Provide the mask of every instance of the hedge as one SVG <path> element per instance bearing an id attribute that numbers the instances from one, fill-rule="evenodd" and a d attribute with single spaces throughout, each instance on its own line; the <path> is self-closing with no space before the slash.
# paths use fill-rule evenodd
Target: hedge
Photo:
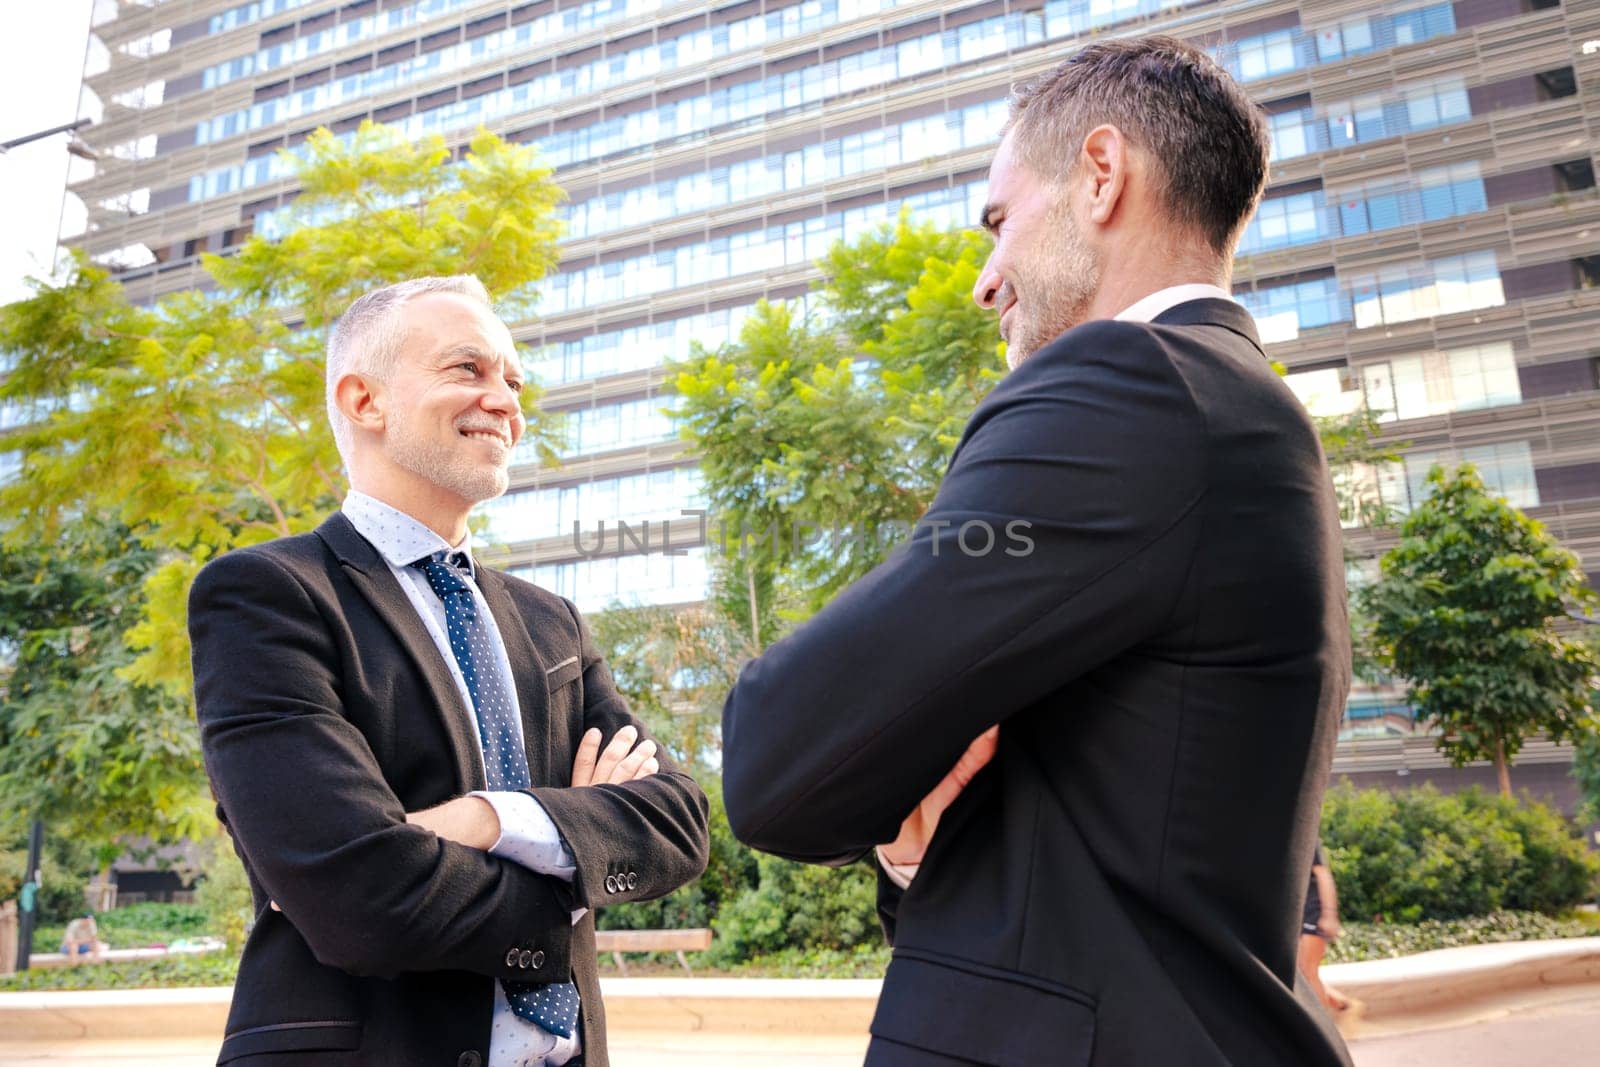
<path id="1" fill-rule="evenodd" d="M 1455 918 L 1511 910 L 1557 914 L 1595 896 L 1600 860 L 1586 848 L 1574 823 L 1554 809 L 1527 797 L 1517 800 L 1489 794 L 1475 788 L 1456 794 L 1442 794 L 1430 785 L 1402 791 L 1358 790 L 1345 783 L 1327 792 L 1322 813 L 1322 842 L 1337 885 L 1342 919 L 1400 922 Z"/>

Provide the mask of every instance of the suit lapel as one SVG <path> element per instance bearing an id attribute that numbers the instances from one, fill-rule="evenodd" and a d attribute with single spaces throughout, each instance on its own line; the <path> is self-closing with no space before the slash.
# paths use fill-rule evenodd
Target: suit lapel
<path id="1" fill-rule="evenodd" d="M 527 625 L 507 591 L 502 575 L 481 565 L 476 568 L 478 585 L 491 611 L 505 647 L 515 683 L 521 716 L 526 754 L 531 781 L 537 785 L 552 781 L 549 764 L 550 754 L 549 694 L 544 663 L 529 633 Z"/>
<path id="2" fill-rule="evenodd" d="M 402 650 L 413 660 L 425 680 L 433 705 L 449 740 L 449 753 L 460 792 L 484 788 L 486 779 L 476 740 L 469 732 L 473 719 L 471 709 L 466 706 L 447 666 L 414 607 L 387 564 L 367 540 L 360 535 L 342 513 L 335 513 L 318 528 L 317 533 L 331 548 L 356 587 L 391 628 Z"/>

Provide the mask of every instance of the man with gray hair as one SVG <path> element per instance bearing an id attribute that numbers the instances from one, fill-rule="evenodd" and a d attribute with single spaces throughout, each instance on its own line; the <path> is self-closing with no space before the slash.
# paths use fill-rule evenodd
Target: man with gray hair
<path id="1" fill-rule="evenodd" d="M 808 862 L 844 862 L 877 849 L 880 913 L 895 949 L 872 1026 L 871 1067 L 960 1063 L 1121 1067 L 1349 1064 L 1341 1039 L 1295 967 L 1301 906 L 1350 665 L 1338 510 L 1314 425 L 1266 359 L 1250 315 L 1230 298 L 1231 253 L 1265 186 L 1269 142 L 1262 113 L 1203 51 L 1170 37 L 1094 42 L 1017 94 L 991 169 L 982 223 L 996 238 L 973 298 L 997 312 L 1012 372 L 974 411 L 936 498 L 909 544 L 745 668 L 724 709 L 724 789 L 733 832 L 753 846 Z M 1031 553 L 962 552 L 968 525 L 1027 521 Z"/>
<path id="2" fill-rule="evenodd" d="M 475 561 L 467 539 L 470 508 L 507 490 L 510 456 L 523 431 L 523 374 L 513 341 L 475 277 L 401 281 L 359 298 L 332 329 L 327 358 L 327 409 L 352 486 L 342 508 L 313 532 L 227 553 L 203 569 L 191 591 L 189 620 L 203 753 L 219 812 L 249 876 L 257 917 L 241 962 L 219 1063 L 533 1067 L 607 1064 L 591 909 L 661 896 L 697 877 L 708 861 L 707 800 L 630 713 L 572 603 Z"/>

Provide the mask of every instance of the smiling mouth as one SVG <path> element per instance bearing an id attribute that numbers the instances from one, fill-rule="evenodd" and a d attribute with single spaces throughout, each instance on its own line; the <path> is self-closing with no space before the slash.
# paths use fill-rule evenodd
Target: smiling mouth
<path id="1" fill-rule="evenodd" d="M 999 318 L 999 331 L 1003 338 L 1007 338 L 1007 330 L 1008 326 L 1007 317 L 1017 306 L 1017 300 L 1012 300 L 1001 312 Z"/>
<path id="2" fill-rule="evenodd" d="M 463 437 L 487 440 L 508 448 L 510 447 L 510 443 L 506 436 L 496 431 L 468 429 L 459 431 Z"/>

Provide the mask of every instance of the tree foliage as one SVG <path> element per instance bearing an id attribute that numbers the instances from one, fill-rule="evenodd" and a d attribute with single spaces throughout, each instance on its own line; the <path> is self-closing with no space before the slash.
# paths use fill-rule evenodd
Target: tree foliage
<path id="1" fill-rule="evenodd" d="M 154 552 L 132 540 L 123 528 L 82 519 L 66 528 L 63 542 L 8 551 L 0 556 L 0 638 L 10 651 L 11 669 L 0 711 L 0 840 L 20 839 L 35 816 L 97 852 L 98 866 L 111 862 L 126 835 L 166 841 L 201 831 L 211 819 L 198 785 L 202 777 L 198 740 L 188 703 L 165 688 L 125 681 L 119 675 L 133 658 L 125 636 L 138 617 L 141 578 L 150 571 Z"/>
<path id="2" fill-rule="evenodd" d="M 1574 758 L 1571 774 L 1578 786 L 1581 798 L 1580 815 L 1592 822 L 1600 822 L 1600 683 L 1590 691 L 1591 728 L 1577 733 L 1573 739 Z M 1592 654 L 1600 661 L 1600 626 L 1590 625 L 1583 636 Z"/>
<path id="3" fill-rule="evenodd" d="M 676 368 L 675 387 L 684 399 L 676 414 L 700 458 L 719 551 L 748 583 L 769 588 L 768 600 L 791 594 L 799 614 L 817 610 L 840 589 L 876 565 L 928 507 L 966 419 L 1003 370 L 992 317 L 973 304 L 969 295 L 988 250 L 988 237 L 973 231 L 950 233 L 902 217 L 852 243 L 838 242 L 823 260 L 814 313 L 805 317 L 792 304 L 761 304 L 745 323 L 738 343 L 698 355 Z"/>
<path id="4" fill-rule="evenodd" d="M 0 447 L 20 455 L 20 472 L 0 489 L 0 534 L 8 575 L 1 613 L 19 629 L 9 635 L 23 650 L 72 646 L 73 656 L 17 662 L 37 679 L 28 701 L 8 700 L 0 783 L 8 802 L 31 794 L 30 807 L 76 794 L 73 825 L 95 833 L 138 829 L 174 836 L 203 788 L 188 711 L 187 590 L 200 565 L 225 550 L 311 529 L 338 505 L 347 487 L 324 411 L 323 349 L 328 326 L 359 294 L 394 280 L 428 274 L 475 273 L 515 320 L 528 308 L 532 285 L 556 264 L 559 221 L 552 213 L 561 193 L 530 150 L 481 132 L 458 161 L 439 137 L 413 144 L 384 127 L 367 124 L 348 140 L 320 131 L 309 139 L 296 167 L 301 193 L 282 239 L 253 236 L 230 257 L 204 256 L 211 286 L 136 305 L 107 273 L 80 256 L 59 281 L 36 284 L 33 297 L 0 309 L 0 348 L 10 359 L 0 398 L 18 417 Z M 29 597 L 53 596 L 66 605 L 72 581 L 99 591 L 65 614 L 115 612 L 81 647 L 62 635 L 73 630 L 27 617 Z M 556 426 L 533 410 L 535 391 L 526 390 L 531 441 L 550 459 Z M 113 529 L 128 543 L 116 545 L 92 531 Z"/>
<path id="5" fill-rule="evenodd" d="M 1558 741 L 1594 729 L 1588 701 L 1600 664 L 1590 646 L 1563 633 L 1569 610 L 1592 607 L 1596 600 L 1576 557 L 1558 544 L 1540 525 L 1503 499 L 1490 494 L 1470 464 L 1450 473 L 1436 467 L 1428 475 L 1429 497 L 1402 523 L 1400 543 L 1381 560 L 1381 577 L 1363 593 L 1381 658 L 1410 685 L 1421 716 L 1439 729 L 1438 747 L 1457 765 L 1486 758 L 1496 761 L 1502 794 L 1510 796 L 1509 765 L 1526 737 L 1539 731 Z"/>

